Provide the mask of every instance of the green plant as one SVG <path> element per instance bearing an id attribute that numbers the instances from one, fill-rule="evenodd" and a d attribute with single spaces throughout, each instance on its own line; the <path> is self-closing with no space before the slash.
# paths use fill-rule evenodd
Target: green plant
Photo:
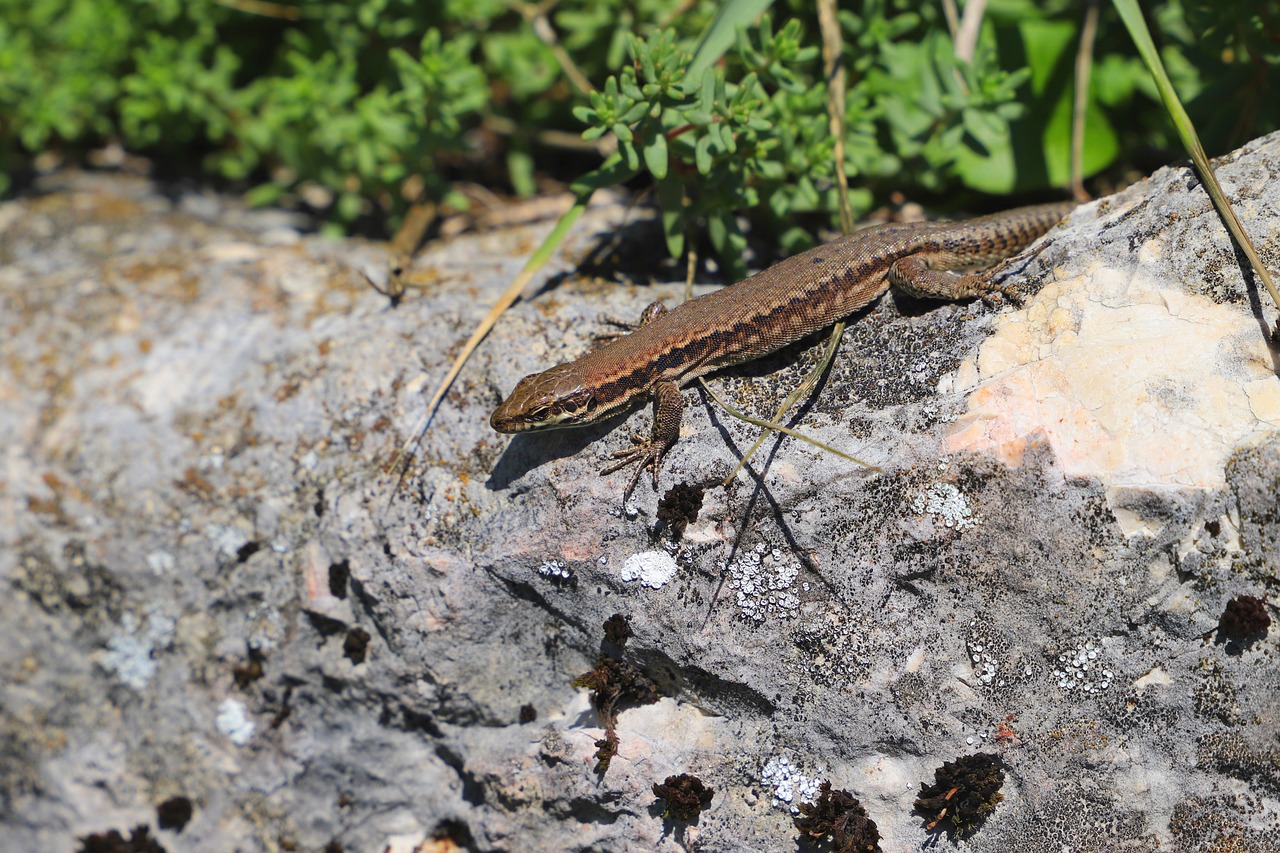
<path id="1" fill-rule="evenodd" d="M 672 251 L 705 232 L 722 261 L 735 268 L 744 243 L 740 217 L 790 251 L 812 241 L 815 229 L 834 223 L 831 152 L 811 4 L 797 0 L 561 0 L 552 4 L 504 0 L 450 0 L 432 5 L 403 0 L 318 0 L 303 5 L 167 0 L 0 0 L 0 184 L 30 168 L 41 154 L 72 160 L 109 140 L 163 163 L 242 183 L 256 202 L 282 201 L 303 189 L 335 226 L 349 227 L 359 220 L 391 227 L 415 200 L 465 206 L 464 183 L 481 180 L 503 190 L 532 193 L 539 175 L 570 179 L 600 164 L 591 146 L 566 146 L 551 133 L 580 132 L 575 106 L 599 144 L 618 134 L 630 179 L 656 183 Z M 856 213 L 882 203 L 893 193 L 965 204 L 972 193 L 1022 193 L 1062 183 L 1066 172 L 1072 53 L 1078 40 L 1076 4 L 1063 0 L 990 0 L 971 63 L 958 61 L 938 6 L 906 0 L 869 0 L 839 14 L 848 77 L 846 159 Z M 1277 87 L 1279 0 L 1242 4 L 1165 0 L 1150 6 L 1165 64 L 1212 150 L 1222 150 L 1280 123 L 1280 102 L 1265 95 Z M 1105 6 L 1088 106 L 1085 171 L 1144 169 L 1177 155 L 1154 90 L 1110 10 Z M 779 25 L 754 20 L 765 6 Z M 582 90 L 599 85 L 598 105 Z M 715 39 L 701 40 L 714 20 Z"/>

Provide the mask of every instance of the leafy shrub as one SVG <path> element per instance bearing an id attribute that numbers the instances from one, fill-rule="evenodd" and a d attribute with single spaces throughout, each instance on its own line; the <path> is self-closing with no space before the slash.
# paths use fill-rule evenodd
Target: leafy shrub
<path id="1" fill-rule="evenodd" d="M 600 164 L 590 146 L 565 146 L 550 131 L 581 133 L 598 142 L 617 137 L 620 159 L 612 175 L 657 185 L 670 251 L 679 252 L 692 229 L 705 228 L 717 252 L 733 269 L 745 241 L 737 218 L 744 212 L 791 250 L 811 240 L 808 229 L 833 222 L 832 150 L 812 3 L 795 0 L 768 2 L 773 16 L 743 30 L 723 58 L 697 46 L 710 21 L 741 4 L 711 0 L 564 0 L 550 7 L 516 0 L 320 0 L 294 5 L 248 0 L 0 0 L 0 188 L 39 161 L 76 158 L 111 140 L 164 166 L 240 182 L 260 204 L 301 193 L 341 228 L 363 220 L 391 228 L 415 200 L 464 207 L 460 185 L 471 180 L 525 195 L 535 190 L 535 174 L 570 180 Z M 866 0 L 857 11 L 840 11 L 848 83 L 846 161 L 858 213 L 900 192 L 909 197 L 942 196 L 963 204 L 968 193 L 1024 193 L 1062 184 L 1067 176 L 1072 72 L 1079 31 L 1077 4 L 1063 0 L 991 0 L 972 63 L 958 63 L 939 6 L 906 0 Z M 1274 97 L 1280 53 L 1267 25 L 1280 19 L 1280 0 L 1243 4 L 1166 0 L 1152 10 L 1167 62 L 1211 151 L 1221 151 L 1279 123 L 1280 103 Z M 1163 115 L 1126 38 L 1105 6 L 1096 50 L 1084 159 L 1086 172 L 1141 170 L 1179 156 Z M 583 79 L 599 89 L 592 95 L 578 90 Z"/>

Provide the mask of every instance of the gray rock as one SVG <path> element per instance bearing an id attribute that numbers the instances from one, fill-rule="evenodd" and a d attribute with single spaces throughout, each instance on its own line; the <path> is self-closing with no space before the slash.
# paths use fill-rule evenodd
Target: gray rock
<path id="1" fill-rule="evenodd" d="M 86 835 L 147 825 L 167 850 L 509 850 L 793 850 L 793 812 L 826 780 L 860 798 L 890 852 L 934 843 L 914 800 L 942 763 L 984 751 L 1004 763 L 1003 799 L 960 846 L 977 851 L 1280 850 L 1280 631 L 1239 639 L 1215 629 L 1229 599 L 1263 598 L 1273 619 L 1280 572 L 1280 388 L 1262 317 L 1272 317 L 1190 171 L 1179 166 L 1076 212 L 1036 256 L 1010 269 L 1028 295 L 1022 307 L 936 304 L 891 295 L 852 323 L 824 385 L 793 425 L 884 469 L 881 474 L 775 436 L 727 489 L 712 485 L 682 537 L 656 521 L 657 496 L 643 484 L 627 509 L 618 500 L 628 472 L 599 477 L 602 458 L 648 427 L 645 414 L 591 428 L 509 438 L 490 432 L 486 415 L 520 377 L 583 352 L 602 314 L 633 318 L 653 298 L 680 299 L 679 285 L 618 283 L 574 271 L 621 248 L 654 254 L 661 238 L 618 202 L 593 208 L 532 296 L 508 311 L 450 391 L 400 491 L 385 472 L 457 349 L 551 224 L 460 236 L 428 249 L 405 274 L 420 287 L 394 310 L 364 284 L 391 261 L 380 247 L 292 235 L 290 218 L 203 196 L 171 204 L 149 183 L 118 177 L 59 175 L 42 195 L 0 205 L 0 287 L 5 305 L 0 374 L 0 625 L 0 823 L 7 851 L 70 850 Z M 661 486 L 722 480 L 757 433 L 687 388 L 685 434 L 665 464 Z M 640 668 L 664 696 L 618 715 L 618 753 L 604 773 L 594 771 L 601 722 L 574 678 L 592 669 L 603 647 Z M 1265 256 L 1277 233 L 1280 136 L 1270 136 L 1220 161 L 1221 176 Z M 737 406 L 766 417 L 822 349 L 813 341 L 712 380 Z M 664 820 L 651 785 L 690 772 L 716 791 L 696 826 Z M 158 829 L 157 805 L 188 797 L 195 813 L 183 829 Z M 604 642 L 604 620 L 625 613 L 634 632 L 624 651 Z"/>

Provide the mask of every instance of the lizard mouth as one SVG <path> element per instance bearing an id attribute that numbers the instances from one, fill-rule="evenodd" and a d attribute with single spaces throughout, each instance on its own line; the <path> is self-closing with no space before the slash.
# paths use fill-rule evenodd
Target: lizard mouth
<path id="1" fill-rule="evenodd" d="M 489 420 L 491 426 L 496 432 L 510 434 L 528 431 L 538 428 L 537 424 L 531 423 L 521 417 L 508 405 L 510 401 L 506 401 L 493 412 Z"/>
<path id="2" fill-rule="evenodd" d="M 511 434 L 571 427 L 580 425 L 589 419 L 595 407 L 579 408 L 570 408 L 558 403 L 549 405 L 534 412 L 527 412 L 509 400 L 499 406 L 492 414 L 489 420 L 491 427 L 497 432 Z"/>

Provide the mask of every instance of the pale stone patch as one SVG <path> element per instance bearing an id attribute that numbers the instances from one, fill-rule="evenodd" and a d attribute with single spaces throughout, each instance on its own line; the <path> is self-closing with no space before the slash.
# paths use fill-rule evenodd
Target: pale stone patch
<path id="1" fill-rule="evenodd" d="M 1078 277 L 1049 283 L 1021 310 L 1010 315 L 940 389 L 968 393 L 968 409 L 953 426 L 946 450 L 988 452 L 1015 466 L 1033 438 L 1048 440 L 1066 476 L 1098 479 L 1107 487 L 1109 498 L 1131 489 L 1216 489 L 1224 486 L 1224 464 L 1234 449 L 1280 426 L 1280 389 L 1257 320 L 1242 306 L 1218 304 L 1146 275 L 1097 265 Z M 1136 516 L 1126 528 L 1133 534 L 1145 528 Z"/>

